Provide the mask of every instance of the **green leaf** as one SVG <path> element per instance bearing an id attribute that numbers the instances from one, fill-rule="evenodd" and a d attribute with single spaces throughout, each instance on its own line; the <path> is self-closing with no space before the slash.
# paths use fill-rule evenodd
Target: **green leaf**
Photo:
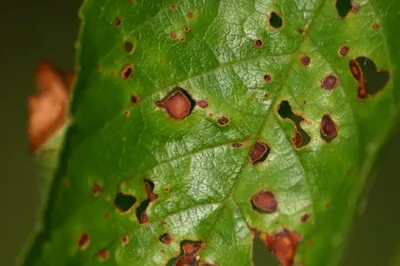
<path id="1" fill-rule="evenodd" d="M 395 88 L 399 87 L 398 63 L 400 59 L 399 39 L 395 33 L 399 17 L 400 3 L 388 0 L 354 0 L 351 11 L 343 1 L 325 0 L 236 0 L 153 0 L 87 0 L 81 9 L 83 21 L 79 43 L 78 67 L 80 71 L 73 98 L 72 119 L 59 167 L 50 194 L 42 229 L 26 258 L 25 265 L 130 265 L 196 265 L 251 265 L 253 237 L 260 237 L 284 266 L 295 265 L 336 265 L 344 245 L 359 195 L 377 152 L 395 121 L 400 97 Z"/>

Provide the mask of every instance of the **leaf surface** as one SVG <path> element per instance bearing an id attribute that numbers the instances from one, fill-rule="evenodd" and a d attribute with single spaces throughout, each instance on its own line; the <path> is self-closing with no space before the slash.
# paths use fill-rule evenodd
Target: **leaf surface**
<path id="1" fill-rule="evenodd" d="M 394 88 L 398 86 L 398 40 L 390 34 L 399 15 L 399 4 L 394 1 L 353 1 L 352 9 L 339 13 L 334 0 L 271 1 L 267 0 L 186 0 L 128 1 L 86 0 L 81 10 L 83 22 L 79 42 L 79 75 L 74 93 L 71 115 L 73 119 L 52 189 L 41 232 L 27 256 L 25 265 L 193 265 L 252 265 L 253 237 L 260 237 L 283 265 L 336 265 L 343 248 L 357 200 L 377 151 L 395 120 L 399 95 Z"/>

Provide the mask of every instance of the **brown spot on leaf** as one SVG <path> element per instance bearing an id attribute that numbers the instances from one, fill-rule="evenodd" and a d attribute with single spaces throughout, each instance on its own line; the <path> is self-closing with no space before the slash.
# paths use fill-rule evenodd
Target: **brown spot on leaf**
<path id="1" fill-rule="evenodd" d="M 131 113 L 129 110 L 124 110 L 123 114 L 125 115 L 123 116 L 129 117 Z"/>
<path id="2" fill-rule="evenodd" d="M 253 147 L 253 148 L 249 156 L 251 163 L 254 165 L 258 163 L 262 162 L 266 160 L 270 152 L 270 150 L 269 146 L 265 143 L 261 141 L 258 140 Z"/>
<path id="3" fill-rule="evenodd" d="M 180 255 L 176 258 L 171 259 L 167 265 L 184 266 L 196 266 L 198 262 L 198 255 L 200 252 L 204 247 L 203 243 L 199 241 L 191 241 L 185 240 L 181 242 L 181 251 Z"/>
<path id="4" fill-rule="evenodd" d="M 201 108 L 207 108 L 208 106 L 208 102 L 205 100 L 198 100 L 196 103 L 197 106 Z"/>
<path id="5" fill-rule="evenodd" d="M 321 138 L 327 142 L 329 143 L 330 142 L 335 138 L 336 138 L 338 134 L 336 125 L 329 114 L 324 114 L 326 115 L 323 115 L 320 126 L 320 130 Z"/>
<path id="6" fill-rule="evenodd" d="M 133 65 L 131 64 L 127 64 L 121 69 L 120 74 L 122 79 L 125 80 L 129 79 L 132 76 L 133 72 Z"/>
<path id="7" fill-rule="evenodd" d="M 191 32 L 191 28 L 189 26 L 185 26 L 184 29 L 185 33 L 187 33 Z"/>
<path id="8" fill-rule="evenodd" d="M 167 234 L 169 233 L 165 233 L 159 237 L 159 241 L 161 241 L 163 243 L 167 244 L 171 244 L 173 240 L 171 236 L 172 235 Z"/>
<path id="9" fill-rule="evenodd" d="M 92 192 L 94 196 L 99 196 L 102 190 L 102 185 L 98 183 L 94 183 L 92 187 Z"/>
<path id="10" fill-rule="evenodd" d="M 190 10 L 187 14 L 187 16 L 189 19 L 193 19 L 194 15 L 195 14 L 191 11 Z"/>
<path id="11" fill-rule="evenodd" d="M 171 10 L 175 11 L 176 9 L 176 5 L 175 4 L 171 4 L 170 7 Z"/>
<path id="12" fill-rule="evenodd" d="M 102 261 L 107 260 L 109 257 L 109 251 L 106 249 L 104 249 L 100 251 L 97 255 L 98 259 Z"/>
<path id="13" fill-rule="evenodd" d="M 176 120 L 181 120 L 190 115 L 195 105 L 195 103 L 191 96 L 182 88 L 177 87 L 161 101 L 156 102 L 156 105 L 160 107 L 165 108 L 170 117 Z"/>
<path id="14" fill-rule="evenodd" d="M 276 211 L 277 209 L 278 204 L 277 200 L 275 196 L 272 192 L 263 190 L 259 192 L 252 197 L 251 202 L 253 209 L 261 213 L 272 213 Z"/>
<path id="15" fill-rule="evenodd" d="M 136 199 L 134 196 L 126 194 L 119 192 L 115 198 L 114 201 L 114 203 L 117 209 L 122 212 L 126 212 L 130 210 L 133 207 L 137 200 Z"/>
<path id="16" fill-rule="evenodd" d="M 253 43 L 256 48 L 262 48 L 264 44 L 264 41 L 260 39 L 258 39 L 253 42 L 255 43 Z"/>
<path id="17" fill-rule="evenodd" d="M 177 37 L 177 33 L 175 32 L 170 32 L 169 36 L 171 38 L 169 39 L 175 40 Z"/>
<path id="18" fill-rule="evenodd" d="M 305 66 L 309 66 L 311 62 L 311 58 L 309 56 L 303 55 L 305 56 L 300 57 L 300 62 Z"/>
<path id="19" fill-rule="evenodd" d="M 326 90 L 332 90 L 336 88 L 338 84 L 338 78 L 335 76 L 331 74 L 328 75 L 322 79 L 321 83 L 321 87 L 325 89 Z"/>
<path id="20" fill-rule="evenodd" d="M 180 38 L 179 42 L 182 43 L 183 43 L 187 40 L 183 37 L 181 38 Z"/>
<path id="21" fill-rule="evenodd" d="M 242 147 L 242 144 L 240 143 L 232 143 L 232 148 L 237 149 Z"/>
<path id="22" fill-rule="evenodd" d="M 291 232 L 286 228 L 281 231 L 272 235 L 270 234 L 266 237 L 265 243 L 269 249 L 277 258 L 280 262 L 282 266 L 291 266 L 293 265 L 297 247 L 302 238 L 300 234 L 294 231 Z"/>
<path id="23" fill-rule="evenodd" d="M 138 104 L 140 99 L 139 96 L 135 95 L 131 95 L 131 100 L 130 98 L 132 105 L 134 105 Z"/>
<path id="24" fill-rule="evenodd" d="M 341 56 L 346 56 L 349 52 L 350 48 L 347 46 L 342 46 L 341 48 L 340 46 L 339 53 Z"/>
<path id="25" fill-rule="evenodd" d="M 378 29 L 380 25 L 376 23 L 373 23 L 372 26 L 373 29 Z"/>
<path id="26" fill-rule="evenodd" d="M 304 223 L 308 221 L 310 217 L 310 215 L 309 214 L 305 214 L 301 216 L 301 222 Z"/>
<path id="27" fill-rule="evenodd" d="M 292 143 L 297 147 L 298 147 L 298 148 L 302 146 L 303 142 L 303 138 L 302 134 L 298 131 L 296 130 L 294 135 L 292 139 Z"/>
<path id="28" fill-rule="evenodd" d="M 130 239 L 128 235 L 126 234 L 121 237 L 121 241 L 123 245 L 127 245 L 129 243 Z"/>
<path id="29" fill-rule="evenodd" d="M 122 21 L 120 17 L 116 17 L 114 20 L 114 26 L 117 28 L 121 25 Z"/>
<path id="30" fill-rule="evenodd" d="M 272 76 L 269 74 L 265 74 L 263 77 L 264 81 L 267 83 L 271 83 L 272 79 Z"/>
<path id="31" fill-rule="evenodd" d="M 80 235 L 78 242 L 78 246 L 81 251 L 82 251 L 87 248 L 90 242 L 90 237 L 88 233 L 84 233 Z"/>
<path id="32" fill-rule="evenodd" d="M 228 118 L 225 117 L 225 116 L 221 116 L 223 117 L 218 118 L 218 124 L 222 126 L 224 126 L 228 124 L 229 122 Z"/>

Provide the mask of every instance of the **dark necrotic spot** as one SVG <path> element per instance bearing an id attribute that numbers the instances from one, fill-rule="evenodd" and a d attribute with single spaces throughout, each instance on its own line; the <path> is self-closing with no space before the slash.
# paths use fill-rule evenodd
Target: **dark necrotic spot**
<path id="1" fill-rule="evenodd" d="M 335 76 L 331 74 L 329 74 L 321 80 L 321 87 L 325 89 L 326 90 L 332 90 L 336 88 L 338 84 L 338 78 Z"/>
<path id="2" fill-rule="evenodd" d="M 185 33 L 189 33 L 191 30 L 192 29 L 188 26 L 185 26 L 184 29 Z"/>
<path id="3" fill-rule="evenodd" d="M 378 29 L 380 25 L 376 23 L 373 23 L 372 26 L 373 29 Z"/>
<path id="4" fill-rule="evenodd" d="M 262 48 L 264 44 L 264 41 L 260 39 L 258 39 L 253 42 L 255 43 L 253 43 L 256 48 Z"/>
<path id="5" fill-rule="evenodd" d="M 170 7 L 171 10 L 175 11 L 176 9 L 176 5 L 175 4 L 171 4 Z"/>
<path id="6" fill-rule="evenodd" d="M 208 106 L 208 102 L 205 100 L 198 100 L 196 103 L 197 106 L 201 108 L 207 108 Z"/>
<path id="7" fill-rule="evenodd" d="M 121 237 L 121 241 L 123 245 L 127 245 L 129 243 L 130 239 L 128 235 L 126 234 Z"/>
<path id="8" fill-rule="evenodd" d="M 378 71 L 375 63 L 370 59 L 366 57 L 359 57 L 354 60 L 351 60 L 349 64 L 350 70 L 353 76 L 358 82 L 358 99 L 364 99 L 370 95 L 375 95 L 384 88 L 390 79 L 390 75 L 388 71 Z"/>
<path id="9" fill-rule="evenodd" d="M 153 182 L 149 180 L 144 180 L 145 191 L 147 195 L 147 199 L 150 199 L 148 200 L 153 201 L 157 199 L 159 197 L 153 191 L 155 186 Z"/>
<path id="10" fill-rule="evenodd" d="M 271 253 L 275 255 L 282 265 L 289 266 L 293 265 L 296 254 L 297 247 L 302 238 L 300 234 L 294 231 L 290 231 L 285 228 L 283 230 L 277 233 L 273 234 L 268 234 L 266 240 L 265 238 L 265 243 L 271 252 Z"/>
<path id="11" fill-rule="evenodd" d="M 232 148 L 237 149 L 242 147 L 242 144 L 240 143 L 232 143 Z"/>
<path id="12" fill-rule="evenodd" d="M 195 14 L 191 11 L 190 10 L 187 14 L 187 16 L 189 19 L 193 19 L 194 15 Z"/>
<path id="13" fill-rule="evenodd" d="M 335 138 L 336 138 L 338 134 L 336 125 L 329 114 L 324 114 L 326 115 L 323 115 L 320 126 L 320 134 L 322 139 L 329 143 L 330 142 Z"/>
<path id="14" fill-rule="evenodd" d="M 131 104 L 134 105 L 138 104 L 140 99 L 139 96 L 135 95 L 131 95 L 130 101 L 131 99 Z"/>
<path id="15" fill-rule="evenodd" d="M 350 48 L 347 46 L 342 46 L 341 48 L 340 46 L 339 53 L 341 56 L 346 56 L 349 52 Z"/>
<path id="16" fill-rule="evenodd" d="M 292 136 L 292 142 L 295 146 L 296 148 L 300 148 L 307 145 L 311 140 L 311 137 L 305 132 L 301 126 L 301 122 L 305 119 L 301 116 L 294 114 L 290 105 L 288 101 L 282 101 L 279 106 L 278 113 L 283 119 L 287 119 L 291 120 L 294 124 L 295 128 L 294 127 L 295 131 L 293 138 Z"/>
<path id="17" fill-rule="evenodd" d="M 218 118 L 218 124 L 222 126 L 224 126 L 228 124 L 229 122 L 228 118 L 225 117 L 225 116 L 221 116 L 223 117 Z"/>
<path id="18" fill-rule="evenodd" d="M 119 27 L 121 25 L 122 21 L 120 18 L 121 17 L 116 17 L 114 20 L 114 25 L 115 27 Z"/>
<path id="19" fill-rule="evenodd" d="M 272 79 L 272 76 L 271 75 L 267 73 L 267 74 L 264 75 L 263 78 L 266 83 L 271 83 Z"/>
<path id="20" fill-rule="evenodd" d="M 196 266 L 197 264 L 197 259 L 198 255 L 200 252 L 204 247 L 203 243 L 200 241 L 183 240 L 180 245 L 181 247 L 181 251 L 179 256 L 171 259 L 167 264 L 167 266 Z"/>
<path id="21" fill-rule="evenodd" d="M 305 56 L 300 57 L 300 61 L 303 65 L 307 66 L 310 65 L 311 61 L 310 57 L 305 55 Z"/>
<path id="22" fill-rule="evenodd" d="M 277 12 L 273 11 L 270 15 L 269 20 L 269 24 L 274 28 L 281 28 L 283 26 L 283 22 L 282 18 Z"/>
<path id="23" fill-rule="evenodd" d="M 187 40 L 186 39 L 182 37 L 183 38 L 180 38 L 179 42 L 182 43 L 183 43 Z"/>
<path id="24" fill-rule="evenodd" d="M 252 197 L 251 202 L 253 209 L 258 212 L 263 213 L 272 213 L 276 211 L 277 209 L 278 203 L 276 198 L 272 192 L 268 191 L 260 191 Z"/>
<path id="25" fill-rule="evenodd" d="M 130 41 L 125 41 L 124 44 L 124 49 L 126 53 L 131 54 L 133 53 L 134 49 L 134 44 Z"/>
<path id="26" fill-rule="evenodd" d="M 94 183 L 96 184 L 93 184 L 92 188 L 92 192 L 94 196 L 98 196 L 101 192 L 102 190 L 102 186 L 98 183 Z"/>
<path id="27" fill-rule="evenodd" d="M 188 92 L 181 88 L 176 87 L 173 91 L 166 96 L 163 100 L 156 102 L 156 105 L 160 107 L 165 108 L 170 117 L 176 120 L 181 120 L 190 115 L 196 103 L 193 99 Z"/>
<path id="28" fill-rule="evenodd" d="M 269 146 L 265 143 L 261 141 L 256 141 L 255 145 L 253 147 L 251 152 L 249 156 L 251 163 L 254 165 L 258 163 L 264 162 L 267 158 L 270 152 L 270 150 Z"/>
<path id="29" fill-rule="evenodd" d="M 102 261 L 107 260 L 109 256 L 109 251 L 106 249 L 104 249 L 100 251 L 97 255 L 98 259 Z"/>
<path id="30" fill-rule="evenodd" d="M 133 72 L 133 65 L 129 64 L 126 64 L 121 70 L 120 74 L 122 79 L 124 80 L 128 79 L 132 76 Z"/>
<path id="31" fill-rule="evenodd" d="M 87 248 L 90 242 L 90 237 L 88 233 L 84 233 L 80 235 L 78 242 L 78 246 L 81 251 L 82 251 Z"/>
<path id="32" fill-rule="evenodd" d="M 353 6 L 352 5 L 351 0 L 336 0 L 336 9 L 338 13 L 341 18 L 345 18 L 347 15 L 351 10 Z"/>
<path id="33" fill-rule="evenodd" d="M 309 214 L 305 214 L 301 216 L 301 222 L 303 223 L 307 222 L 310 217 L 310 215 Z"/>
<path id="34" fill-rule="evenodd" d="M 114 201 L 115 206 L 122 212 L 126 212 L 130 210 L 136 202 L 136 198 L 134 196 L 125 194 L 121 193 L 118 193 Z"/>
<path id="35" fill-rule="evenodd" d="M 159 237 L 159 241 L 161 241 L 163 243 L 167 244 L 171 244 L 173 240 L 171 236 L 172 235 L 167 234 L 169 233 L 165 233 Z"/>

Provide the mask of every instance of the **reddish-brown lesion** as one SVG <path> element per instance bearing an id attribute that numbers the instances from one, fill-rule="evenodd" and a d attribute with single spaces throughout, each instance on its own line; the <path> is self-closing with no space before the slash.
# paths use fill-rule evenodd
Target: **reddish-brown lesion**
<path id="1" fill-rule="evenodd" d="M 43 60 L 38 64 L 35 75 L 35 82 L 37 90 L 37 95 L 29 97 L 28 106 L 29 115 L 28 128 L 28 134 L 31 152 L 35 152 L 58 130 L 66 123 L 69 104 L 69 95 L 72 89 L 74 81 L 76 76 L 74 71 L 63 72 L 53 67 L 52 64 L 45 60 Z"/>

